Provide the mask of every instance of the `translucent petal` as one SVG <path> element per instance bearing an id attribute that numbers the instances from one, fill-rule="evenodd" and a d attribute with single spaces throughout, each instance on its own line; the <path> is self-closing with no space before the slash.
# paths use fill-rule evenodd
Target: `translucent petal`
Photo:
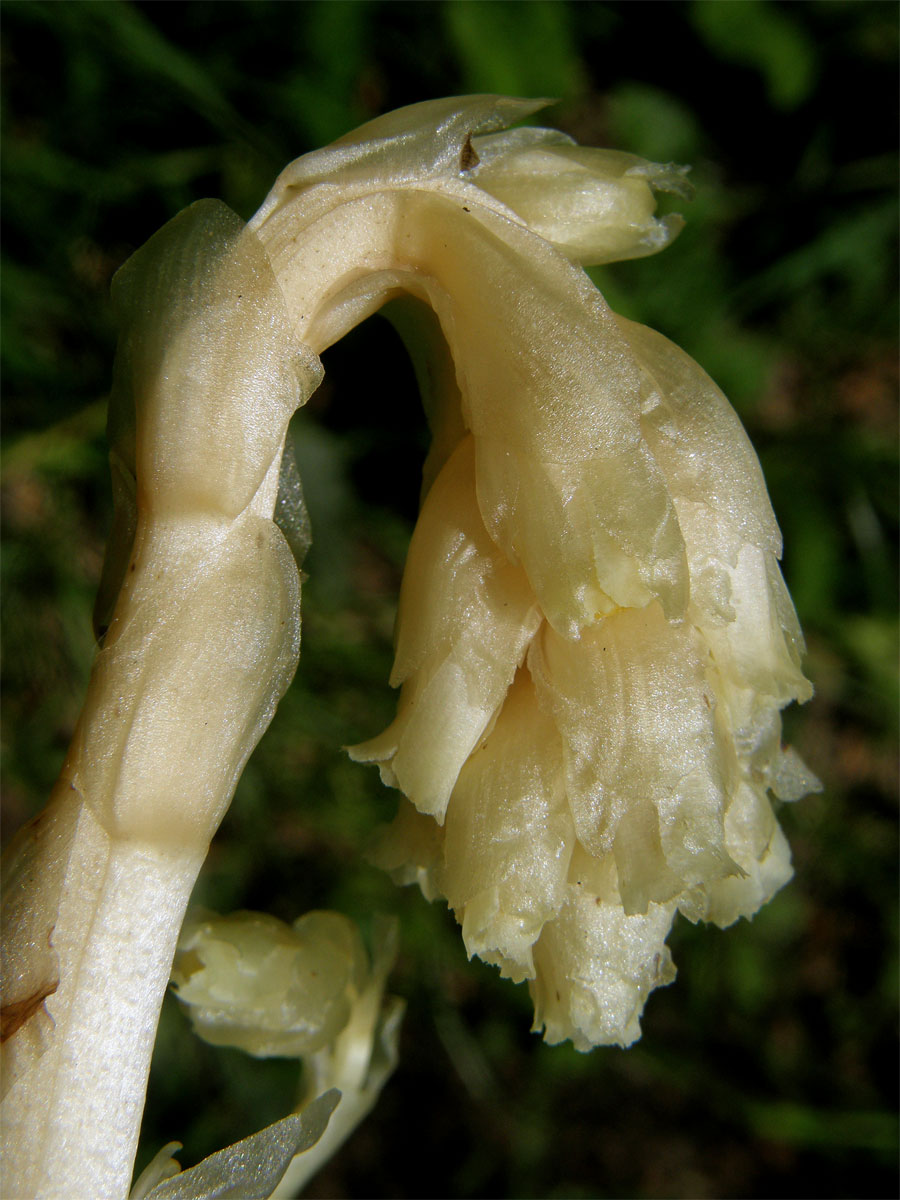
<path id="1" fill-rule="evenodd" d="M 196 1033 L 211 1044 L 235 1046 L 257 1057 L 306 1055 L 333 1041 L 349 1021 L 353 1000 L 367 973 L 367 961 L 357 928 L 349 919 L 333 912 L 309 912 L 291 927 L 266 914 L 243 912 L 222 916 L 200 913 L 185 922 L 172 975 L 179 1000 L 186 1006 Z"/>
<path id="2" fill-rule="evenodd" d="M 510 564 L 487 537 L 475 499 L 473 443 L 466 437 L 444 467 L 427 496 L 410 547 L 397 619 L 397 649 L 392 681 L 405 682 L 396 719 L 382 735 L 350 751 L 356 760 L 383 763 L 386 778 L 401 788 L 420 810 L 442 818 L 460 769 L 499 708 L 540 618 L 524 572 Z"/>
<path id="3" fill-rule="evenodd" d="M 724 848 L 726 764 L 714 717 L 715 698 L 704 670 L 703 647 L 693 628 L 668 624 L 658 603 L 641 610 L 619 610 L 585 633 L 577 643 L 561 638 L 545 625 L 528 658 L 542 702 L 550 708 L 563 737 L 569 800 L 579 841 L 597 856 L 612 850 L 617 838 L 639 838 L 642 829 L 649 849 L 657 835 L 668 867 L 688 884 L 722 876 L 736 869 Z M 628 853 L 620 839 L 620 888 L 628 908 L 639 901 L 626 899 L 632 886 L 646 895 L 640 854 Z"/>
<path id="4" fill-rule="evenodd" d="M 726 816 L 726 841 L 729 851 L 742 868 L 741 875 L 710 882 L 706 889 L 706 904 L 703 912 L 697 915 L 724 928 L 740 918 L 751 916 L 779 890 L 793 875 L 790 850 L 762 788 L 745 783 L 733 798 Z"/>
<path id="5" fill-rule="evenodd" d="M 746 542 L 780 555 L 781 540 L 758 459 L 733 408 L 708 375 L 684 351 L 653 330 L 617 316 L 617 324 L 625 336 L 644 376 L 641 428 L 648 445 L 663 472 L 673 499 L 701 506 L 706 524 L 711 521 L 720 541 L 716 547 L 686 536 L 693 577 L 698 565 L 697 554 L 702 548 L 733 565 L 738 548 Z"/>
<path id="6" fill-rule="evenodd" d="M 598 588 L 615 588 L 615 578 L 638 577 L 646 595 L 658 596 L 672 615 L 683 611 L 687 597 L 683 541 L 662 474 L 642 441 L 640 426 L 640 376 L 609 312 L 586 278 L 540 239 L 487 208 L 468 212 L 430 196 L 408 212 L 403 239 L 415 259 L 428 257 L 441 284 L 431 294 L 450 347 L 460 383 L 464 420 L 475 436 L 478 502 L 489 534 L 511 560 L 522 564 L 548 619 L 560 630 L 572 632 L 595 617 L 588 599 Z M 432 242 L 437 221 L 446 231 L 446 252 Z"/>
<path id="7" fill-rule="evenodd" d="M 478 139 L 477 148 L 482 160 L 472 173 L 479 186 L 510 207 L 531 229 L 578 263 L 595 264 L 646 256 L 665 248 L 682 228 L 683 220 L 676 215 L 656 220 L 653 187 L 689 193 L 684 168 L 663 167 L 620 152 L 581 147 L 547 139 L 515 148 L 500 134 Z M 504 139 L 495 153 L 491 144 L 497 138 Z"/>
<path id="8" fill-rule="evenodd" d="M 396 816 L 391 824 L 382 828 L 375 839 L 367 856 L 370 862 L 388 872 L 398 885 L 418 884 L 426 900 L 432 901 L 442 895 L 434 879 L 442 857 L 443 829 L 433 817 L 422 814 L 406 798 L 401 798 Z"/>
<path id="9" fill-rule="evenodd" d="M 640 1036 L 639 1019 L 649 991 L 673 981 L 675 972 L 665 940 L 672 922 L 673 908 L 653 905 L 645 915 L 626 915 L 621 908 L 577 887 L 570 887 L 560 915 L 546 926 L 534 952 L 537 977 L 529 985 L 535 1007 L 534 1029 L 543 1029 L 545 1040 L 552 1044 L 571 1038 L 576 1050 L 587 1051 L 598 1045 L 629 1045 Z"/>
<path id="10" fill-rule="evenodd" d="M 493 728 L 465 764 L 453 793 L 445 824 L 443 861 L 437 875 L 438 884 L 461 923 L 467 952 L 498 963 L 516 981 L 533 975 L 531 948 L 544 924 L 561 905 L 574 836 L 572 820 L 566 806 L 561 743 L 553 721 L 540 708 L 528 673 L 520 670 Z"/>

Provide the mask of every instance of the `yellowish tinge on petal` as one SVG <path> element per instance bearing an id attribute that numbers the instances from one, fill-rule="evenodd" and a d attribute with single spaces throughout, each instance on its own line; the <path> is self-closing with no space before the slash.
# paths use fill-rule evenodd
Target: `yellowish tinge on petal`
<path id="1" fill-rule="evenodd" d="M 638 606 L 657 596 L 669 614 L 680 615 L 687 602 L 687 576 L 683 542 L 664 477 L 642 439 L 640 424 L 641 377 L 610 312 L 584 274 L 529 230 L 490 209 L 470 209 L 431 196 L 406 213 L 402 244 L 412 263 L 428 262 L 441 283 L 431 296 L 450 348 L 460 389 L 463 420 L 475 438 L 477 498 L 487 532 L 511 562 L 522 564 L 547 618 L 561 632 L 572 633 L 593 620 L 597 595 L 614 593 L 613 602 Z M 447 230 L 436 245 L 434 228 Z"/>
<path id="2" fill-rule="evenodd" d="M 641 429 L 648 446 L 664 474 L 682 522 L 682 504 L 701 507 L 703 516 L 690 530 L 697 535 L 687 542 L 693 586 L 698 554 L 704 550 L 733 564 L 737 550 L 746 543 L 781 554 L 781 537 L 771 507 L 760 464 L 735 411 L 709 376 L 681 349 L 655 331 L 619 316 L 615 318 L 642 373 Z"/>
<path id="3" fill-rule="evenodd" d="M 401 882 L 418 882 L 427 897 L 445 896 L 461 921 L 466 947 L 532 987 L 538 1026 L 552 1042 L 569 1036 L 579 1048 L 633 1041 L 648 991 L 673 977 L 665 939 L 675 912 L 724 925 L 759 908 L 790 875 L 790 857 L 768 795 L 794 800 L 817 783 L 795 754 L 781 745 L 780 708 L 811 693 L 801 671 L 802 635 L 777 565 L 782 543 L 756 455 L 726 398 L 698 365 L 661 335 L 613 315 L 580 266 L 635 257 L 663 248 L 679 230 L 680 218 L 655 216 L 655 190 L 689 195 L 684 168 L 577 146 L 555 130 L 503 128 L 535 110 L 531 103 L 481 96 L 433 102 L 388 115 L 286 169 L 252 224 L 273 265 L 297 331 L 320 350 L 363 316 L 406 292 L 396 320 L 412 351 L 434 438 L 400 600 L 393 682 L 402 685 L 397 717 L 385 732 L 352 752 L 405 794 L 373 856 Z"/>
<path id="4" fill-rule="evenodd" d="M 534 975 L 531 948 L 545 923 L 561 906 L 574 837 L 572 820 L 566 804 L 561 740 L 551 717 L 540 709 L 529 674 L 519 671 L 495 725 L 464 766 L 452 796 L 446 821 L 442 859 L 436 882 L 461 921 L 467 951 L 502 966 L 504 973 L 517 981 Z"/>
<path id="5" fill-rule="evenodd" d="M 725 820 L 726 847 L 741 867 L 741 874 L 710 882 L 706 885 L 704 910 L 696 914 L 686 913 L 693 919 L 702 918 L 724 928 L 740 918 L 751 916 L 779 890 L 793 875 L 790 850 L 763 789 L 745 781 L 737 787 L 729 805 Z"/>
<path id="6" fill-rule="evenodd" d="M 441 893 L 435 880 L 442 859 L 443 831 L 434 818 L 420 813 L 410 801 L 401 796 L 397 813 L 393 821 L 379 830 L 369 850 L 368 857 L 373 864 L 388 872 L 397 885 L 418 884 L 425 899 L 431 901 L 440 897 Z"/>
<path id="7" fill-rule="evenodd" d="M 684 220 L 675 213 L 660 219 L 654 216 L 656 205 L 654 190 L 671 191 L 690 197 L 692 190 L 686 179 L 687 168 L 649 163 L 635 156 L 616 151 L 580 147 L 557 138 L 529 139 L 518 148 L 508 134 L 482 137 L 474 143 L 481 161 L 472 174 L 479 186 L 510 207 L 535 232 L 573 260 L 583 264 L 598 264 L 646 256 L 664 249 L 683 227 Z"/>
<path id="8" fill-rule="evenodd" d="M 401 788 L 420 810 L 442 819 L 459 771 L 498 710 L 540 618 L 524 572 L 504 558 L 485 531 L 475 499 L 473 442 L 469 436 L 457 448 L 427 495 L 410 548 L 400 601 L 393 682 L 403 684 L 397 718 L 381 736 L 351 750 L 357 761 L 380 762 L 385 780 Z"/>
<path id="9" fill-rule="evenodd" d="M 658 837 L 667 866 L 686 886 L 736 870 L 724 848 L 725 770 L 715 717 L 715 698 L 704 668 L 702 643 L 690 626 L 667 623 L 658 603 L 645 608 L 619 610 L 584 633 L 578 642 L 565 640 L 545 626 L 528 657 L 542 701 L 553 713 L 564 740 L 569 801 L 579 841 L 595 855 L 605 854 L 620 837 L 620 888 L 627 911 L 642 911 L 650 894 L 644 876 L 653 861 L 627 852 L 628 833 L 650 843 Z"/>
<path id="10" fill-rule="evenodd" d="M 546 927 L 533 952 L 538 975 L 529 985 L 535 1008 L 534 1029 L 543 1029 L 545 1040 L 554 1044 L 570 1038 L 577 1050 L 587 1051 L 598 1045 L 629 1045 L 640 1036 L 639 1018 L 649 991 L 672 981 L 676 973 L 665 941 L 672 922 L 673 908 L 653 904 L 644 915 L 626 915 L 620 906 L 608 903 L 577 884 L 569 886 L 566 901 L 558 918 Z"/>
<path id="11" fill-rule="evenodd" d="M 182 932 L 172 976 L 179 1000 L 185 1005 L 196 1032 L 211 1044 L 235 1046 L 256 1057 L 307 1055 L 332 1042 L 349 1021 L 354 997 L 366 979 L 367 959 L 357 928 L 349 919 L 335 912 L 316 911 L 304 915 L 291 926 L 263 913 L 239 912 L 225 917 L 199 912 L 188 919 Z"/>

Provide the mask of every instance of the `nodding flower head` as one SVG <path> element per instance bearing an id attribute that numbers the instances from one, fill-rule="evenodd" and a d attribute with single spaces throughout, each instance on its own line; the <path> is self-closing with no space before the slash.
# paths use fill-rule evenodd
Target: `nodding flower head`
<path id="1" fill-rule="evenodd" d="M 381 735 L 351 751 L 404 795 L 375 857 L 402 882 L 417 881 L 428 896 L 445 896 L 461 923 L 467 949 L 532 987 L 538 1028 L 553 1042 L 570 1037 L 578 1048 L 634 1041 L 646 994 L 674 974 L 665 940 L 675 913 L 724 925 L 756 911 L 791 875 L 789 854 L 769 798 L 794 799 L 817 783 L 780 738 L 780 708 L 812 693 L 799 667 L 803 640 L 777 564 L 782 544 L 756 456 L 728 400 L 693 361 L 661 335 L 613 314 L 581 266 L 652 253 L 670 242 L 682 220 L 654 217 L 654 188 L 686 194 L 685 169 L 577 146 L 554 130 L 503 128 L 540 105 L 494 97 L 472 97 L 403 109 L 288 167 L 251 225 L 266 248 L 300 337 L 318 351 L 362 316 L 405 293 L 394 319 L 411 347 L 433 436 L 400 598 L 392 682 L 401 688 L 396 720 Z M 340 237 L 342 262 L 320 279 L 318 250 Z"/>

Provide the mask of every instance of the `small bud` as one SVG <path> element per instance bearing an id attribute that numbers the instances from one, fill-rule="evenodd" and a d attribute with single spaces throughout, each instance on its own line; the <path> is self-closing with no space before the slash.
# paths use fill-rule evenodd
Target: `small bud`
<path id="1" fill-rule="evenodd" d="M 317 911 L 303 915 L 291 926 L 263 913 L 239 912 L 224 916 L 200 912 L 188 918 L 182 932 L 172 974 L 177 996 L 186 1007 L 195 1030 L 207 1043 L 237 1047 L 256 1057 L 297 1057 L 315 1052 L 335 1038 L 348 1023 L 353 1003 L 367 976 L 367 959 L 358 930 L 349 919 L 333 912 Z"/>
<path id="2" fill-rule="evenodd" d="M 620 151 L 580 147 L 549 131 L 529 129 L 481 137 L 473 142 L 480 161 L 471 176 L 478 186 L 511 208 L 530 228 L 574 261 L 587 265 L 643 257 L 665 248 L 683 228 L 684 220 L 676 214 L 655 218 L 655 191 L 672 192 L 690 200 L 693 190 L 686 177 L 689 168 L 670 164 L 656 164 Z"/>

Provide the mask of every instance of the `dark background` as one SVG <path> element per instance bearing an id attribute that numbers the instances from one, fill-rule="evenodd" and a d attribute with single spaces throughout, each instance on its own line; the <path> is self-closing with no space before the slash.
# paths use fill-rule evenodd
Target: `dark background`
<path id="1" fill-rule="evenodd" d="M 114 269 L 167 219 L 197 197 L 218 196 L 249 218 L 284 164 L 382 111 L 424 98 L 472 90 L 559 97 L 544 119 L 585 141 L 692 164 L 698 192 L 681 239 L 661 256 L 595 273 L 612 305 L 680 341 L 727 390 L 759 450 L 786 541 L 785 572 L 807 633 L 815 700 L 787 717 L 787 734 L 825 782 L 825 791 L 781 812 L 795 854 L 796 878 L 756 919 L 725 932 L 678 923 L 671 939 L 680 979 L 648 1002 L 642 1041 L 629 1051 L 547 1048 L 531 1033 L 528 994 L 465 955 L 453 918 L 364 864 L 362 847 L 395 803 L 372 771 L 349 763 L 339 748 L 380 730 L 393 712 L 387 679 L 395 598 L 415 506 L 425 433 L 411 372 L 389 326 L 377 316 L 326 355 L 327 381 L 294 425 L 315 538 L 304 595 L 304 650 L 298 677 L 246 773 L 208 861 L 198 899 L 216 909 L 263 908 L 289 920 L 311 907 L 338 907 L 368 925 L 373 910 L 399 914 L 403 941 L 391 988 L 408 999 L 400 1065 L 373 1114 L 308 1191 L 316 1196 L 750 1197 L 896 1196 L 897 974 L 896 260 L 897 6 L 864 0 L 631 3 L 389 3 L 22 3 L 3 4 L 3 803 L 6 834 L 42 803 L 58 770 L 81 703 L 92 654 L 90 615 L 110 513 L 103 427 L 114 339 L 106 295 Z M 167 999 L 154 1066 L 139 1165 L 168 1138 L 184 1140 L 186 1164 L 284 1114 L 292 1104 L 296 1068 L 201 1045 Z"/>

